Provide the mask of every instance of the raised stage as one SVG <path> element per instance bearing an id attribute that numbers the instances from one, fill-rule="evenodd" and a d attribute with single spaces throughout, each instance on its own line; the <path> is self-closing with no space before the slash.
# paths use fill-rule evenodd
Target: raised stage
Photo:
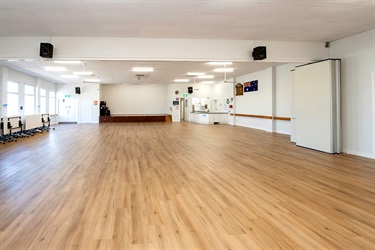
<path id="1" fill-rule="evenodd" d="M 99 116 L 99 121 L 100 123 L 113 122 L 172 122 L 172 118 L 171 114 L 126 114 L 120 115 L 103 116 Z"/>

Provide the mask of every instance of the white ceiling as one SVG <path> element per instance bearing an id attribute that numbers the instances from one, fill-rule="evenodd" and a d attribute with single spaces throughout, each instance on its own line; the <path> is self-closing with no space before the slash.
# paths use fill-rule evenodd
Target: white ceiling
<path id="1" fill-rule="evenodd" d="M 94 76 L 88 76 L 85 78 L 100 78 L 101 83 L 118 84 L 143 84 L 174 83 L 174 79 L 189 79 L 189 83 L 207 81 L 221 82 L 225 80 L 225 75 L 221 72 L 213 72 L 213 69 L 223 66 L 215 66 L 209 65 L 205 62 L 147 61 L 116 61 L 102 60 L 100 61 L 87 61 L 82 65 L 58 65 L 53 63 L 53 61 L 28 61 L 6 62 L 4 61 L 0 63 L 22 72 L 45 78 L 56 83 L 82 83 L 84 79 L 83 77 L 76 79 L 62 79 L 59 75 L 70 74 L 75 71 L 90 71 L 94 72 Z M 265 69 L 269 67 L 280 65 L 280 63 L 262 62 L 264 63 L 248 62 L 235 62 L 229 66 L 235 70 L 231 73 L 226 73 L 226 79 L 247 74 Z M 149 77 L 138 79 L 131 70 L 134 67 L 148 67 L 153 66 L 154 71 L 149 73 Z M 42 68 L 45 66 L 62 66 L 67 67 L 68 72 L 47 72 Z M 202 72 L 208 75 L 213 75 L 214 79 L 198 79 L 187 75 L 188 72 Z"/>
<path id="2" fill-rule="evenodd" d="M 288 41 L 332 41 L 375 28 L 375 0 L 191 0 L 187 1 L 177 0 L 23 0 L 0 0 L 0 36 L 44 36 L 95 37 L 161 38 L 224 39 Z M 145 62 L 113 61 L 90 61 L 86 63 L 86 70 L 92 70 L 98 75 L 104 83 L 138 83 L 141 81 L 134 78 L 130 70 L 134 66 L 140 66 Z M 147 66 L 152 66 L 156 69 L 145 82 L 150 83 L 165 83 L 181 77 L 189 71 L 203 71 L 207 73 L 212 73 L 204 62 L 147 62 Z M 46 62 L 3 62 L 1 63 L 36 75 L 43 76 L 56 82 L 62 82 L 58 75 L 44 72 L 41 68 Z M 273 65 L 261 62 L 250 62 L 246 63 L 234 63 L 235 75 L 250 73 Z M 219 73 L 214 79 L 219 81 Z"/>

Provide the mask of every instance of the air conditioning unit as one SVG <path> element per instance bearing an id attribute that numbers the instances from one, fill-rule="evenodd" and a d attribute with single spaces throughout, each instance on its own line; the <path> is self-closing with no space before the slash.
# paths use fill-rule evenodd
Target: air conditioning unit
<path id="1" fill-rule="evenodd" d="M 147 78 L 149 75 L 148 73 L 135 73 L 133 76 L 137 78 L 138 80 Z"/>

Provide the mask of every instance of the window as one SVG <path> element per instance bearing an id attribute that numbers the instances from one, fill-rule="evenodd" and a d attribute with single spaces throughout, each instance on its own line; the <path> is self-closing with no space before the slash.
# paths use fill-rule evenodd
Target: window
<path id="1" fill-rule="evenodd" d="M 35 112 L 35 86 L 25 85 L 25 94 L 24 109 L 24 113 L 25 115 L 34 114 Z"/>
<path id="2" fill-rule="evenodd" d="M 42 89 L 41 87 L 40 92 L 40 112 L 41 114 L 45 114 L 47 113 L 46 108 L 46 89 Z"/>
<path id="3" fill-rule="evenodd" d="M 56 93 L 54 91 L 50 91 L 49 94 L 49 114 L 56 114 Z"/>
<path id="4" fill-rule="evenodd" d="M 9 82 L 7 84 L 7 108 L 7 115 L 10 116 L 19 115 L 19 83 Z"/>

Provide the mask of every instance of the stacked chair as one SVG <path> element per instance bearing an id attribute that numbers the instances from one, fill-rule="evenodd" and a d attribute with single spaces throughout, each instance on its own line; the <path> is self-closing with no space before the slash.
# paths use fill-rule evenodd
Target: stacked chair
<path id="1" fill-rule="evenodd" d="M 1 132 L 0 135 L 0 143 L 4 144 L 7 142 L 17 141 L 18 138 L 23 138 L 27 137 L 32 136 L 36 133 L 43 133 L 43 131 L 49 132 L 51 128 L 50 123 L 51 122 L 49 114 L 44 114 L 40 115 L 34 115 L 26 116 L 25 123 L 21 116 L 7 117 L 1 118 L 0 125 Z"/>

